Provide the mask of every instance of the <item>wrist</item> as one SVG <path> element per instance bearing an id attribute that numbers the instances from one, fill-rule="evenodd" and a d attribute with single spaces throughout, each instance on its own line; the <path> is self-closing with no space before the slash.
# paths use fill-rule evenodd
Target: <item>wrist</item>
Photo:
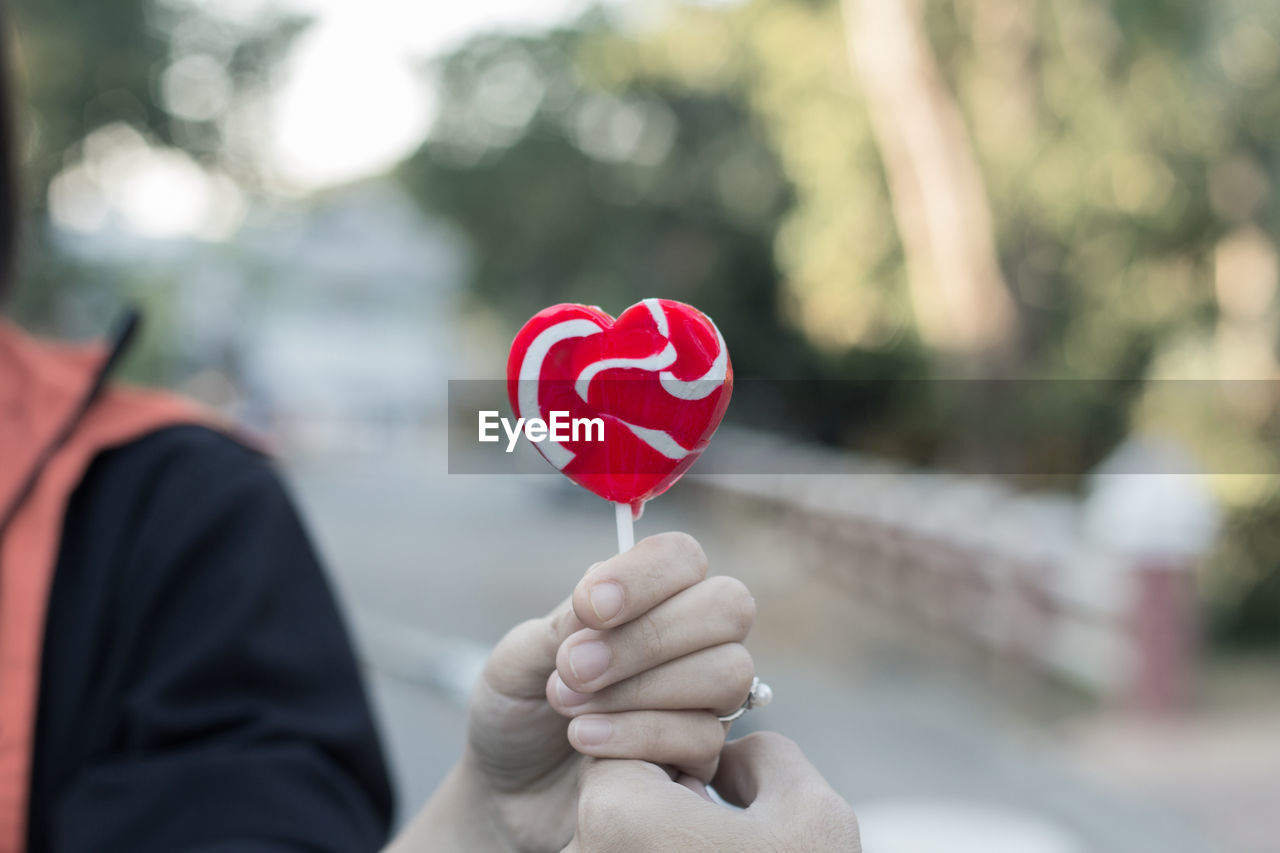
<path id="1" fill-rule="evenodd" d="M 519 853 L 500 818 L 495 794 L 488 785 L 468 750 L 445 778 L 422 809 L 394 840 L 384 853 L 426 853 L 468 851 L 479 853 Z"/>

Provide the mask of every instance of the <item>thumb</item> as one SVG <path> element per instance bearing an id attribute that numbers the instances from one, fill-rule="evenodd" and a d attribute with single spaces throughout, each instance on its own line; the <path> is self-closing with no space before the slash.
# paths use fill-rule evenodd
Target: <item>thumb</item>
<path id="1" fill-rule="evenodd" d="M 494 648 L 485 665 L 484 682 L 498 693 L 511 698 L 540 699 L 544 697 L 548 678 L 556 665 L 556 654 L 564 639 L 585 627 L 574 613 L 571 599 L 566 599 L 544 617 L 527 620 L 511 629 Z"/>
<path id="2" fill-rule="evenodd" d="M 827 783 L 793 740 L 773 732 L 757 732 L 727 743 L 722 752 L 719 767 L 712 786 L 729 801 L 758 812 L 786 808 L 798 797 L 802 798 L 816 787 L 827 787 Z"/>

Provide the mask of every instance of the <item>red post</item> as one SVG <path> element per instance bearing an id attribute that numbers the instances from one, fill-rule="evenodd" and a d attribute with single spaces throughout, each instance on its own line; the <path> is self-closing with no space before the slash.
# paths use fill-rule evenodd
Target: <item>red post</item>
<path id="1" fill-rule="evenodd" d="M 1167 715 L 1186 710 L 1192 697 L 1199 633 L 1193 567 L 1149 559 L 1134 566 L 1130 618 L 1132 660 L 1131 676 L 1126 688 L 1126 705 L 1133 710 L 1148 714 Z"/>

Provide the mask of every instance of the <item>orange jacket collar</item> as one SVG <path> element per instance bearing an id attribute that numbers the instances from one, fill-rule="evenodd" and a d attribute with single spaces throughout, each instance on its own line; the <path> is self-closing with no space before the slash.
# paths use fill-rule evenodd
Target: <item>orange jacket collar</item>
<path id="1" fill-rule="evenodd" d="M 105 386 L 106 376 L 137 322 L 131 318 L 113 346 L 52 344 L 31 338 L 0 320 L 0 853 L 20 853 L 25 843 L 31 762 L 45 616 L 68 501 L 91 461 L 103 450 L 126 443 L 165 426 L 214 420 L 189 403 L 169 395 Z"/>
<path id="2" fill-rule="evenodd" d="M 100 343 L 77 345 L 41 343 L 29 338 L 6 321 L 0 320 L 0 531 L 11 518 L 26 492 L 31 488 L 40 468 L 56 450 L 57 446 L 88 403 L 110 359 L 110 351 Z"/>

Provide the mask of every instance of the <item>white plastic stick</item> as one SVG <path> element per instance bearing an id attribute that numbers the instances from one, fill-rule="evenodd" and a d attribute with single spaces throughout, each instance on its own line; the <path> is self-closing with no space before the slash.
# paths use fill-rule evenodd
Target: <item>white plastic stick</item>
<path id="1" fill-rule="evenodd" d="M 631 505 L 624 503 L 616 503 L 615 508 L 618 545 L 618 553 L 624 553 L 634 546 L 634 531 Z"/>

